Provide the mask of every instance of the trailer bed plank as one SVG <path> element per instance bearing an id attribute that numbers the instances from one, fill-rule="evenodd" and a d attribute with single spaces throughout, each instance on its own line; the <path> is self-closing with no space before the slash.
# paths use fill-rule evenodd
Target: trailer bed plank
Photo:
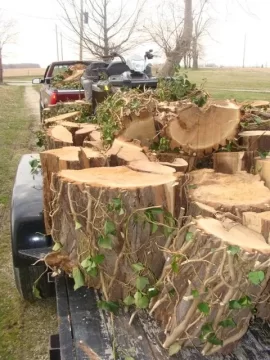
<path id="1" fill-rule="evenodd" d="M 74 343 L 76 351 L 76 360 L 107 360 L 116 359 L 123 360 L 129 357 L 135 360 L 270 360 L 270 324 L 264 323 L 259 319 L 253 322 L 247 333 L 239 343 L 232 353 L 227 355 L 216 354 L 208 357 L 202 356 L 198 350 L 194 348 L 183 349 L 176 356 L 168 357 L 168 351 L 162 348 L 160 339 L 161 337 L 161 332 L 155 321 L 145 312 L 141 312 L 140 315 L 136 315 L 131 325 L 129 325 L 130 313 L 120 310 L 119 315 L 113 317 L 108 313 L 98 309 L 97 304 L 99 297 L 98 292 L 92 289 L 82 288 L 73 292 L 72 284 L 68 281 L 68 292 Z M 94 351 L 97 357 L 91 356 L 91 350 Z"/>
<path id="2" fill-rule="evenodd" d="M 61 276 L 60 277 L 56 277 L 55 281 L 56 291 L 56 299 L 58 319 L 59 338 L 61 346 L 60 347 L 61 360 L 75 360 L 74 355 L 73 341 L 72 336 L 70 318 L 67 289 L 66 285 L 66 281 L 65 277 Z"/>
<path id="3" fill-rule="evenodd" d="M 71 318 L 73 338 L 76 356 L 76 360 L 113 360 L 113 354 L 110 335 L 104 320 L 102 311 L 97 308 L 97 300 L 95 291 L 84 287 L 74 291 L 72 283 L 69 280 L 67 284 Z"/>

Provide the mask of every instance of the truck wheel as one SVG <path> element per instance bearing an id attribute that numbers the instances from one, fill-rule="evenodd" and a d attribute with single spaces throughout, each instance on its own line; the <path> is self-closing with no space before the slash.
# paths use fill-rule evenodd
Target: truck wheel
<path id="1" fill-rule="evenodd" d="M 14 267 L 14 274 L 16 287 L 23 299 L 33 302 L 33 301 L 38 299 L 33 295 L 33 287 L 34 283 L 41 275 L 45 270 L 45 266 L 30 266 L 26 267 L 19 267 L 21 268 Z M 47 278 L 46 272 L 40 279 L 37 285 L 39 291 L 42 298 L 47 298 L 54 295 L 54 283 L 48 283 Z"/>

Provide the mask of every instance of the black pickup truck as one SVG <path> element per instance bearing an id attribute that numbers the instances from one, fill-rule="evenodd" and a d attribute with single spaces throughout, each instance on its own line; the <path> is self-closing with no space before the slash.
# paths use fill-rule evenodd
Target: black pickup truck
<path id="1" fill-rule="evenodd" d="M 59 333 L 50 337 L 50 360 L 112 360 L 116 359 L 127 360 L 169 360 L 168 352 L 161 347 L 159 338 L 163 337 L 156 323 L 143 312 L 134 318 L 133 324 L 129 325 L 130 314 L 123 311 L 114 317 L 98 308 L 97 304 L 101 295 L 93 289 L 81 288 L 76 291 L 73 290 L 72 280 L 64 276 L 60 276 L 53 280 L 47 272 L 41 279 L 39 283 L 42 297 L 47 297 L 55 294 L 56 298 L 59 326 Z M 45 268 L 38 260 L 51 251 L 52 239 L 44 234 L 43 212 L 42 205 L 42 174 L 31 175 L 29 161 L 37 159 L 39 155 L 24 155 L 19 164 L 13 190 L 11 214 L 11 236 L 15 279 L 18 290 L 24 299 L 29 300 L 33 299 L 32 287 L 36 279 L 44 272 Z M 246 334 L 231 354 L 203 357 L 195 348 L 185 349 L 169 359 L 190 360 L 270 360 L 270 325 L 259 320 L 255 318 Z"/>

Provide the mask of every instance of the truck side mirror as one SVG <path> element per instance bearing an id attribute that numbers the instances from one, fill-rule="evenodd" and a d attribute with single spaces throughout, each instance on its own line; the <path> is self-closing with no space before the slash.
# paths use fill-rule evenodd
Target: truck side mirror
<path id="1" fill-rule="evenodd" d="M 39 84 L 44 83 L 44 80 L 40 78 L 34 78 L 36 79 L 32 79 L 32 84 Z"/>

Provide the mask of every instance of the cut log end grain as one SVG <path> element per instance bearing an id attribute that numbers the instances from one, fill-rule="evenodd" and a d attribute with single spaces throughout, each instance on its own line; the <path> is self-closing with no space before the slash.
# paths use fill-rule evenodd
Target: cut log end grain
<path id="1" fill-rule="evenodd" d="M 219 145 L 225 145 L 226 141 L 234 138 L 240 121 L 240 111 L 238 106 L 234 103 L 227 101 L 228 102 L 210 103 L 202 108 L 192 105 L 177 112 L 177 114 L 172 114 L 168 115 L 168 125 L 166 129 L 166 136 L 171 139 L 171 147 L 172 149 L 180 147 L 181 148 L 188 152 L 211 152 Z"/>
<path id="2" fill-rule="evenodd" d="M 44 120 L 44 124 L 45 126 L 49 126 L 55 123 L 58 123 L 64 121 L 71 121 L 77 118 L 80 114 L 79 110 L 74 112 L 72 112 L 63 114 L 49 118 L 48 118 Z"/>
<path id="3" fill-rule="evenodd" d="M 142 152 L 142 148 L 138 146 L 131 143 L 125 142 L 124 141 L 119 139 L 115 139 L 112 146 L 107 152 L 106 154 L 109 158 L 110 167 L 111 166 L 118 166 L 125 165 L 131 162 L 140 160 L 144 161 L 148 161 L 146 155 Z"/>
<path id="4" fill-rule="evenodd" d="M 265 241 L 264 237 L 260 234 L 240 224 L 228 219 L 222 222 L 215 219 L 209 218 L 201 218 L 196 221 L 197 228 L 220 239 L 229 245 L 238 246 L 242 249 L 248 252 L 258 252 L 270 255 L 270 247 Z"/>
<path id="5" fill-rule="evenodd" d="M 64 127 L 60 125 L 50 128 L 47 132 L 47 142 L 49 149 L 53 149 L 60 148 L 66 146 L 72 146 L 73 144 L 72 134 Z"/>
<path id="6" fill-rule="evenodd" d="M 214 173 L 213 170 L 204 169 L 192 172 L 189 189 L 190 197 L 192 201 L 196 201 L 213 207 L 218 210 L 231 212 L 236 215 L 245 211 L 256 211 L 254 212 L 266 211 L 270 209 L 270 192 L 269 190 L 260 179 L 258 175 L 247 174 L 246 172 L 241 172 L 233 175 L 229 174 Z"/>
<path id="7" fill-rule="evenodd" d="M 176 172 L 176 170 L 171 167 L 162 165 L 157 162 L 152 162 L 145 160 L 138 160 L 140 161 L 136 161 L 130 162 L 127 166 L 127 167 L 135 171 L 145 172 L 149 173 L 160 174 L 164 174 L 164 175 L 168 174 L 172 174 Z"/>
<path id="8" fill-rule="evenodd" d="M 82 146 L 84 141 L 88 136 L 90 133 L 96 131 L 98 128 L 98 126 L 94 124 L 88 124 L 83 127 L 79 129 L 75 132 L 74 138 L 74 142 L 76 146 Z"/>
<path id="9" fill-rule="evenodd" d="M 152 143 L 154 138 L 156 137 L 156 132 L 154 120 L 153 115 L 147 111 L 141 112 L 139 116 L 137 116 L 134 114 L 127 116 L 123 119 L 123 125 L 124 129 L 118 134 L 128 141 L 133 140 L 138 140 L 141 142 L 142 146 L 146 146 Z"/>
<path id="10" fill-rule="evenodd" d="M 152 186 L 156 186 L 164 184 L 168 184 L 169 187 L 174 184 L 177 178 L 172 174 L 157 174 L 140 172 L 134 171 L 124 166 L 117 166 L 119 167 L 109 168 L 105 167 L 80 170 L 79 171 L 67 170 L 62 171 L 59 173 L 59 177 L 72 182 L 88 184 L 93 186 L 100 187 L 106 187 L 126 189 L 137 188 Z"/>
<path id="11" fill-rule="evenodd" d="M 178 172 L 185 172 L 188 168 L 189 165 L 187 161 L 181 158 L 175 158 L 173 162 L 160 162 L 161 166 L 162 165 L 168 166 L 173 168 Z"/>

